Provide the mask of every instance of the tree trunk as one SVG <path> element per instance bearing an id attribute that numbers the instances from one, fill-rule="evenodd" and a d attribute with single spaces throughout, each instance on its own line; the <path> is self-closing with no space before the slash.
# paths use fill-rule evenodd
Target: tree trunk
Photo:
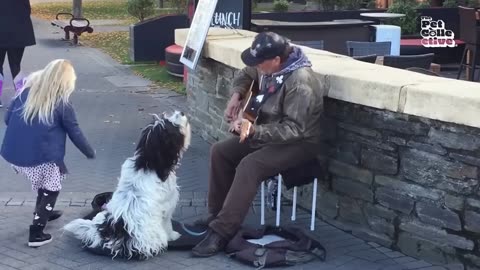
<path id="1" fill-rule="evenodd" d="M 73 0 L 73 12 L 74 18 L 81 18 L 83 17 L 82 10 L 82 0 Z"/>
<path id="2" fill-rule="evenodd" d="M 159 0 L 159 8 L 164 8 L 164 0 Z"/>

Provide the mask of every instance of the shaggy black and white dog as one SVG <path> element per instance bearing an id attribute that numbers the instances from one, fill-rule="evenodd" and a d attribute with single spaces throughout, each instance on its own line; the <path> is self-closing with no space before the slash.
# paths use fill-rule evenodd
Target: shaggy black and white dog
<path id="1" fill-rule="evenodd" d="M 186 151 L 190 143 L 190 127 L 187 117 L 181 112 L 176 111 L 170 115 L 163 114 L 161 118 L 154 114 L 155 120 L 143 130 L 134 155 L 123 163 L 117 187 L 107 205 L 105 210 L 97 214 L 92 220 L 84 219 L 76 219 L 64 226 L 65 230 L 74 234 L 87 247 L 93 249 L 98 248 L 111 251 L 111 255 L 129 258 L 146 259 L 163 252 L 167 247 L 169 241 L 173 241 L 179 238 L 180 234 L 172 229 L 171 219 L 179 198 L 179 194 L 175 171 L 184 151 Z"/>

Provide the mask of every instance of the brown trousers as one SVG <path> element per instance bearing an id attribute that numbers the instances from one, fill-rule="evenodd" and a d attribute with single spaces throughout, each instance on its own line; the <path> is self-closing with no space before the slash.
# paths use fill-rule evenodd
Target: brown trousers
<path id="1" fill-rule="evenodd" d="M 209 188 L 208 197 L 208 206 L 209 214 L 215 217 L 209 224 L 210 228 L 229 240 L 237 232 L 244 220 L 247 214 L 261 182 L 289 168 L 301 165 L 314 157 L 315 153 L 311 143 L 306 143 L 298 142 L 291 144 L 266 146 L 261 148 L 253 148 L 246 143 L 241 144 L 238 137 L 233 137 L 216 143 L 211 147 Z"/>

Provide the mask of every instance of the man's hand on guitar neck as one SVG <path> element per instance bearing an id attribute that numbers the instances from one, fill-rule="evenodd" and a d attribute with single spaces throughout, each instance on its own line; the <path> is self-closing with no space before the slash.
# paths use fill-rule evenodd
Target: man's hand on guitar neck
<path id="1" fill-rule="evenodd" d="M 245 119 L 240 119 L 240 118 L 235 120 L 235 121 L 231 123 L 230 132 L 238 134 L 240 137 L 240 143 L 243 143 L 245 140 L 253 135 L 255 131 L 255 126 L 249 121 Z"/>
<path id="2" fill-rule="evenodd" d="M 254 125 L 249 121 L 245 119 L 244 118 L 241 122 L 240 130 L 239 135 L 240 133 L 240 143 L 242 143 L 248 138 L 253 135 L 253 134 L 255 131 Z"/>
<path id="3" fill-rule="evenodd" d="M 230 99 L 228 103 L 225 111 L 224 116 L 228 123 L 229 123 L 236 120 L 238 116 L 240 111 L 241 101 L 241 97 L 239 93 L 234 93 Z"/>

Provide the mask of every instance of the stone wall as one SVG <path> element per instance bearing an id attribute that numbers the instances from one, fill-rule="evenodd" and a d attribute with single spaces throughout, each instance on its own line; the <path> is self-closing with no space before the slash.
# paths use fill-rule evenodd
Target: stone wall
<path id="1" fill-rule="evenodd" d="M 235 69 L 210 59 L 200 58 L 195 73 L 188 73 L 187 82 L 187 100 L 190 111 L 190 119 L 194 130 L 200 134 L 203 138 L 210 142 L 214 142 L 229 135 L 227 131 L 229 125 L 223 119 L 223 114 L 230 96 L 231 83 L 234 77 Z"/>
<path id="2" fill-rule="evenodd" d="M 317 214 L 328 222 L 357 236 L 401 251 L 411 256 L 435 263 L 464 266 L 468 269 L 480 269 L 480 201 L 479 178 L 480 156 L 480 129 L 382 110 L 332 99 L 325 98 L 325 128 L 330 131 L 327 140 L 329 147 L 327 154 L 329 178 L 320 184 L 318 194 Z M 197 131 L 206 139 L 212 142 L 227 136 L 222 115 L 229 96 L 229 91 L 235 70 L 216 61 L 202 59 L 195 73 L 189 74 L 187 91 L 192 121 Z M 301 204 L 309 209 L 311 197 L 311 186 L 299 189 Z"/>

